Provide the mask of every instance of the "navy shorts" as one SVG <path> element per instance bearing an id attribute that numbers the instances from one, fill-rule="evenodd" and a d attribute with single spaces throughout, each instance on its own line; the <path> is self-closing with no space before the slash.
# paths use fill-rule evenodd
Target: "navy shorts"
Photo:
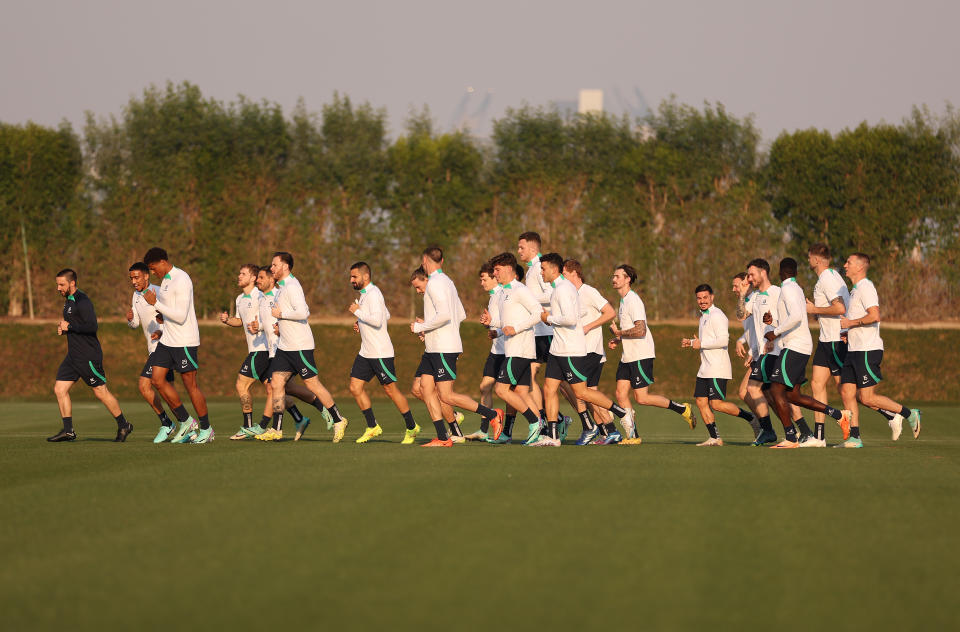
<path id="1" fill-rule="evenodd" d="M 490 353 L 486 360 L 483 371 L 483 377 L 490 377 L 497 379 L 500 373 L 500 371 L 506 359 L 505 354 L 498 354 Z"/>
<path id="2" fill-rule="evenodd" d="M 263 382 L 269 380 L 271 362 L 268 351 L 256 351 L 248 354 L 243 363 L 238 373 L 243 376 Z"/>
<path id="3" fill-rule="evenodd" d="M 784 384 L 788 389 L 792 389 L 803 384 L 807 381 L 805 375 L 806 366 L 809 360 L 810 356 L 793 350 L 783 349 L 775 366 L 770 376 L 770 381 L 776 383 Z"/>
<path id="4" fill-rule="evenodd" d="M 62 381 L 75 382 L 82 379 L 86 384 L 92 388 L 102 386 L 106 384 L 106 379 L 101 360 L 72 359 L 68 354 L 64 359 L 58 369 L 56 377 L 56 381 Z"/>
<path id="5" fill-rule="evenodd" d="M 377 377 L 382 386 L 397 382 L 396 371 L 393 357 L 385 358 L 367 358 L 357 354 L 349 377 L 359 379 L 365 382 L 370 381 L 373 377 Z"/>
<path id="6" fill-rule="evenodd" d="M 870 351 L 848 351 L 841 373 L 841 383 L 849 383 L 854 384 L 859 388 L 865 388 L 875 386 L 882 380 L 881 366 L 883 354 L 883 350 L 872 350 Z"/>
<path id="7" fill-rule="evenodd" d="M 592 352 L 587 354 L 585 367 L 586 369 L 585 374 L 587 377 L 586 383 L 588 387 L 594 387 L 598 386 L 604 365 L 604 356 Z"/>
<path id="8" fill-rule="evenodd" d="M 141 372 L 140 376 L 152 380 L 153 369 L 152 354 L 148 358 Z M 167 371 L 166 377 L 166 381 L 173 382 L 175 373 L 172 371 Z"/>
<path id="9" fill-rule="evenodd" d="M 158 343 L 156 349 L 150 356 L 149 361 L 152 362 L 152 366 L 157 366 L 177 371 L 181 374 L 198 370 L 198 347 L 169 347 L 162 343 Z"/>
<path id="10" fill-rule="evenodd" d="M 728 380 L 721 378 L 707 378 L 697 377 L 694 395 L 695 399 L 703 397 L 709 400 L 725 400 L 726 387 Z"/>
<path id="11" fill-rule="evenodd" d="M 531 372 L 530 367 L 533 360 L 528 358 L 512 357 L 507 357 L 501 367 L 497 377 L 497 382 L 509 385 L 513 387 L 520 385 L 531 386 Z"/>
<path id="12" fill-rule="evenodd" d="M 557 356 L 550 354 L 547 360 L 545 375 L 546 378 L 567 381 L 570 385 L 587 381 L 588 363 L 586 356 Z"/>
<path id="13" fill-rule="evenodd" d="M 291 351 L 277 350 L 275 357 L 270 363 L 269 374 L 285 372 L 300 376 L 305 380 L 318 375 L 313 355 L 313 349 L 305 350 Z"/>
<path id="14" fill-rule="evenodd" d="M 823 366 L 829 368 L 831 375 L 838 376 L 841 372 L 847 352 L 847 344 L 841 341 L 831 342 L 821 342 L 818 343 L 813 360 L 813 366 Z"/>
<path id="15" fill-rule="evenodd" d="M 629 381 L 632 389 L 639 389 L 648 387 L 654 383 L 653 366 L 654 358 L 647 358 L 638 361 L 626 363 L 620 362 L 617 369 L 616 378 L 617 381 Z"/>
<path id="16" fill-rule="evenodd" d="M 547 363 L 549 356 L 549 350 L 553 339 L 553 335 L 545 335 L 543 336 L 535 336 L 535 343 L 536 363 L 543 364 Z"/>

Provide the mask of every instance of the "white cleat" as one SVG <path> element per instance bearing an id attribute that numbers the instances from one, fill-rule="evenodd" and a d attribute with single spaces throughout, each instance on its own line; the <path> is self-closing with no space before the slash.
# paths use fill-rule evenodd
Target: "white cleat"
<path id="1" fill-rule="evenodd" d="M 638 436 L 636 432 L 634 410 L 631 408 L 627 410 L 626 414 L 620 421 L 621 425 L 624 431 L 623 439 L 630 439 L 635 438 Z"/>
<path id="2" fill-rule="evenodd" d="M 724 446 L 723 442 L 721 438 L 712 438 L 712 437 L 701 443 L 696 445 L 702 447 L 705 446 Z"/>
<path id="3" fill-rule="evenodd" d="M 892 432 L 892 440 L 897 441 L 902 433 L 902 429 L 904 418 L 900 413 L 896 413 L 892 419 L 887 422 L 890 427 Z"/>
<path id="4" fill-rule="evenodd" d="M 560 447 L 561 443 L 558 439 L 554 439 L 549 437 L 545 435 L 541 435 L 539 439 L 534 443 L 529 445 L 532 447 Z"/>
<path id="5" fill-rule="evenodd" d="M 799 444 L 799 448 L 809 448 L 818 447 L 823 448 L 827 447 L 826 441 L 822 439 L 818 439 L 811 435 Z"/>
<path id="6" fill-rule="evenodd" d="M 467 440 L 464 436 L 454 435 L 451 434 L 449 438 L 454 444 L 463 443 Z"/>

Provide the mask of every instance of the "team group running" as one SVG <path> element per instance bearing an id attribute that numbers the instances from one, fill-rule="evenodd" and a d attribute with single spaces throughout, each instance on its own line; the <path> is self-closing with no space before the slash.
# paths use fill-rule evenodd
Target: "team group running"
<path id="1" fill-rule="evenodd" d="M 878 294 L 868 275 L 870 256 L 860 253 L 849 254 L 842 267 L 852 289 L 831 265 L 831 250 L 822 243 L 808 248 L 808 263 L 818 277 L 811 301 L 796 282 L 798 262 L 790 257 L 779 260 L 776 286 L 767 260 L 756 258 L 731 279 L 744 332 L 734 347 L 748 369 L 738 390 L 749 411 L 728 401 L 727 386 L 732 377 L 728 317 L 714 304 L 714 289 L 706 283 L 692 289 L 700 312 L 698 335 L 679 344 L 700 354 L 694 389 L 695 407 L 648 392 L 654 381 L 655 344 L 642 299 L 634 288 L 638 272 L 628 264 L 617 265 L 611 276 L 612 289 L 620 296 L 616 311 L 595 287 L 585 284 L 580 261 L 542 253 L 540 234 L 526 231 L 519 236 L 517 254 L 502 252 L 480 266 L 478 279 L 490 299 L 480 318 L 492 342 L 480 385 L 480 402 L 455 389 L 458 359 L 463 350 L 459 326 L 467 317 L 453 280 L 443 272 L 444 255 L 439 247 L 427 247 L 409 282 L 423 298 L 423 315 L 408 327 L 425 345 L 410 392 L 424 403 L 437 435 L 421 447 L 448 447 L 467 441 L 507 444 L 513 442 L 517 417 L 527 422 L 524 446 L 557 447 L 564 443 L 572 420 L 558 411 L 562 395 L 578 413 L 583 430 L 574 445 L 636 445 L 642 443 L 634 404 L 668 409 L 693 430 L 700 414 L 709 436 L 699 446 L 723 446 L 716 422 L 716 412 L 743 420 L 752 427 L 755 445 L 783 449 L 826 446 L 825 421 L 830 416 L 839 426 L 844 440 L 833 447 L 861 448 L 859 405 L 883 415 L 897 441 L 906 419 L 915 439 L 921 431 L 920 412 L 878 393 L 883 353 Z M 281 441 L 285 411 L 292 417 L 298 442 L 311 422 L 297 408 L 296 399 L 317 409 L 336 443 L 343 439 L 348 422 L 318 377 L 308 305 L 290 252 L 275 252 L 270 266 L 241 265 L 236 279 L 239 290 L 233 315 L 225 311 L 218 316 L 223 325 L 242 329 L 248 346 L 235 383 L 244 422 L 231 440 Z M 205 397 L 198 384 L 200 338 L 190 275 L 172 264 L 165 249 L 154 247 L 128 269 L 133 293 L 127 321 L 131 328 L 142 328 L 148 354 L 139 379 L 139 391 L 161 422 L 153 442 L 204 444 L 215 440 Z M 375 376 L 397 410 L 406 430 L 400 444 L 415 445 L 420 429 L 397 382 L 393 345 L 386 326 L 391 316 L 367 262 L 356 262 L 349 269 L 349 280 L 358 297 L 349 307 L 361 344 L 350 374 L 350 388 L 367 424 L 357 443 L 365 443 L 383 434 L 365 388 Z M 124 442 L 134 428 L 107 387 L 95 312 L 90 298 L 77 288 L 77 272 L 65 268 L 56 275 L 57 289 L 65 299 L 58 335 L 66 336 L 69 350 L 57 373 L 55 390 L 64 426 L 48 442 L 75 441 L 69 390 L 82 379 L 117 420 L 116 442 Z M 610 351 L 622 347 L 613 394 L 598 389 L 606 358 L 603 327 L 611 329 Z M 260 421 L 255 421 L 251 388 L 258 380 L 266 387 L 266 401 Z M 190 416 L 173 383 L 177 373 L 196 413 Z M 479 430 L 463 434 L 464 413 L 479 415 Z M 811 397 L 800 392 L 812 354 Z M 815 350 L 807 317 L 819 318 L 819 339 Z M 838 389 L 843 409 L 827 404 L 830 384 Z M 771 409 L 782 425 L 782 441 L 772 426 Z M 802 413 L 804 407 L 815 414 L 812 431 Z M 494 397 L 503 401 L 504 408 L 494 408 Z"/>

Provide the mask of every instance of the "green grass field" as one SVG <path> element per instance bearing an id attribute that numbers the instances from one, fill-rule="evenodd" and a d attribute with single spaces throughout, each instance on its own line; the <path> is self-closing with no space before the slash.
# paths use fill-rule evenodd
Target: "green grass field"
<path id="1" fill-rule="evenodd" d="M 112 444 L 115 425 L 98 404 L 78 403 L 73 417 L 81 440 L 69 445 L 44 442 L 60 425 L 55 403 L 6 403 L 0 413 L 2 451 L 0 609 L 4 630 L 205 629 L 514 629 L 535 626 L 547 629 L 956 629 L 960 622 L 955 600 L 960 483 L 958 407 L 927 407 L 922 438 L 892 442 L 882 418 L 864 415 L 865 449 L 781 451 L 748 447 L 750 429 L 743 421 L 721 417 L 718 426 L 728 445 L 717 450 L 693 447 L 707 435 L 700 425 L 692 433 L 677 416 L 660 411 L 639 413 L 644 445 L 549 449 L 480 445 L 434 450 L 398 446 L 401 423 L 391 406 L 376 404 L 385 440 L 355 446 L 363 424 L 354 404 L 340 403 L 351 422 L 346 442 L 335 446 L 318 423 L 301 443 L 230 442 L 240 417 L 235 402 L 214 403 L 210 410 L 218 441 L 206 446 L 151 444 L 157 425 L 141 402 L 124 402 L 136 430 L 126 444 Z M 414 409 L 427 437 L 433 434 L 420 409 Z M 831 424 L 827 440 L 834 444 L 840 431 Z"/>

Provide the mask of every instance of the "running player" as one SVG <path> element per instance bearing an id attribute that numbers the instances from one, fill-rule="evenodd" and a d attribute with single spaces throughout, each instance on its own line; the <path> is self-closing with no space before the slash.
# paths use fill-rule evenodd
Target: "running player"
<path id="1" fill-rule="evenodd" d="M 456 377 L 456 362 L 463 349 L 459 329 L 460 324 L 466 316 L 454 283 L 442 270 L 443 253 L 439 247 L 432 246 L 425 249 L 422 255 L 422 264 L 427 277 L 424 298 L 424 318 L 411 323 L 410 328 L 414 334 L 424 334 L 425 350 L 424 358 L 430 370 L 421 375 L 421 389 L 438 436 L 424 447 L 448 447 L 453 446 L 442 415 L 441 402 L 472 412 L 477 412 L 483 419 L 490 420 L 499 416 L 497 412 L 476 402 L 468 396 L 455 392 L 453 388 Z"/>
<path id="2" fill-rule="evenodd" d="M 277 319 L 279 336 L 278 349 L 270 367 L 271 386 L 273 399 L 273 419 L 276 427 L 281 428 L 284 409 L 286 385 L 294 374 L 299 374 L 305 385 L 321 402 L 333 418 L 334 443 L 341 442 L 349 422 L 340 413 L 330 393 L 320 382 L 314 358 L 314 337 L 308 321 L 309 311 L 301 284 L 292 273 L 294 262 L 293 256 L 289 252 L 279 251 L 274 253 L 270 268 L 278 286 L 270 314 Z M 299 428 L 295 441 L 303 435 Z"/>
<path id="3" fill-rule="evenodd" d="M 586 337 L 587 353 L 587 388 L 596 391 L 606 361 L 603 337 L 603 327 L 616 317 L 616 312 L 607 300 L 592 286 L 583 281 L 582 267 L 579 261 L 572 259 L 564 261 L 563 276 L 577 288 L 582 310 L 580 322 Z M 587 405 L 583 400 L 577 399 L 577 410 L 582 426 L 582 433 L 575 445 L 587 445 L 596 439 L 601 429 L 612 420 L 605 409 L 593 404 Z"/>
<path id="4" fill-rule="evenodd" d="M 369 396 L 365 392 L 364 385 L 376 375 L 384 391 L 400 412 L 405 425 L 405 439 L 410 438 L 410 444 L 420 431 L 420 427 L 415 422 L 407 400 L 397 387 L 396 371 L 394 361 L 394 350 L 387 327 L 390 316 L 382 292 L 371 282 L 371 269 L 366 262 L 361 261 L 353 264 L 350 269 L 350 281 L 352 288 L 360 293 L 360 297 L 347 308 L 354 315 L 361 340 L 361 347 L 350 374 L 350 390 L 365 417 L 367 428 L 356 443 L 364 443 L 383 434 L 382 429 L 376 421 Z"/>
<path id="5" fill-rule="evenodd" d="M 552 288 L 543 279 L 541 268 L 541 257 L 540 252 L 542 241 L 539 233 L 528 231 L 521 234 L 518 239 L 518 257 L 527 267 L 524 277 L 524 283 L 541 305 L 542 309 L 549 309 Z M 531 394 L 538 407 L 542 421 L 545 415 L 542 392 L 537 380 L 537 373 L 540 366 L 546 363 L 553 334 L 553 329 L 545 323 L 539 321 L 535 327 L 536 360 L 531 365 Z"/>
<path id="6" fill-rule="evenodd" d="M 141 326 L 146 340 L 148 356 L 138 380 L 138 391 L 151 408 L 159 417 L 161 424 L 173 425 L 162 406 L 162 399 L 152 385 L 152 366 L 149 357 L 155 350 L 162 332 L 156 309 L 145 301 L 142 295 L 148 288 L 155 293 L 159 291 L 159 286 L 149 284 L 150 272 L 146 265 L 141 262 L 137 262 L 129 267 L 129 278 L 134 291 L 132 296 L 130 309 L 126 312 L 126 319 L 129 327 L 133 329 Z M 167 372 L 167 381 L 173 381 L 175 375 L 171 372 Z"/>
<path id="7" fill-rule="evenodd" d="M 484 366 L 483 374 L 480 384 L 480 403 L 489 408 L 493 408 L 493 394 L 497 378 L 501 368 L 506 359 L 505 350 L 505 338 L 499 334 L 495 328 L 489 327 L 488 334 L 492 340 L 491 348 Z M 502 287 L 494 276 L 494 269 L 492 263 L 488 261 L 483 264 L 479 271 L 480 286 L 487 292 L 489 297 L 486 312 L 491 315 L 491 320 L 499 322 L 500 318 L 498 308 Z M 495 440 L 501 436 L 502 426 L 497 419 L 488 421 L 481 420 L 480 430 L 465 436 L 466 440 L 486 441 L 491 436 Z M 506 413 L 515 415 L 515 411 L 508 407 Z"/>
<path id="8" fill-rule="evenodd" d="M 54 390 L 62 418 L 62 430 L 47 439 L 48 442 L 74 441 L 77 437 L 72 420 L 72 404 L 69 392 L 74 383 L 81 378 L 86 383 L 115 419 L 118 427 L 114 442 L 124 442 L 133 429 L 133 425 L 126 421 L 117 399 L 107 388 L 101 347 L 97 334 L 98 325 L 94 307 L 88 296 L 77 288 L 77 273 L 67 267 L 56 274 L 56 289 L 65 299 L 61 320 L 58 325 L 56 334 L 67 337 L 68 348 L 67 353 L 57 372 Z"/>
<path id="9" fill-rule="evenodd" d="M 698 308 L 701 313 L 697 336 L 692 339 L 681 339 L 681 348 L 692 348 L 700 351 L 700 365 L 697 376 L 694 394 L 695 400 L 709 434 L 708 439 L 697 446 L 722 446 L 723 442 L 716 429 L 714 410 L 749 421 L 753 419 L 752 414 L 739 408 L 731 402 L 726 401 L 726 388 L 728 380 L 732 379 L 732 369 L 728 351 L 729 331 L 729 320 L 719 307 L 714 305 L 714 292 L 709 284 L 701 284 L 695 288 L 695 296 Z"/>
<path id="10" fill-rule="evenodd" d="M 777 314 L 775 327 L 772 314 L 765 314 L 764 322 L 768 327 L 763 338 L 780 346 L 780 354 L 770 377 L 771 385 L 769 391 L 773 401 L 775 410 L 784 427 L 785 439 L 772 448 L 795 448 L 810 439 L 811 432 L 804 418 L 791 409 L 791 404 L 829 415 L 842 424 L 845 417 L 849 419 L 850 411 L 841 411 L 801 393 L 800 388 L 805 381 L 805 368 L 813 349 L 812 338 L 806 313 L 806 303 L 803 291 L 795 280 L 798 269 L 797 261 L 790 257 L 780 260 L 779 273 L 782 285 L 776 309 Z M 796 425 L 801 433 L 798 438 Z"/>
<path id="11" fill-rule="evenodd" d="M 758 421 L 762 430 L 752 445 L 760 446 L 778 441 L 770 419 L 768 405 L 772 405 L 767 396 L 769 385 L 769 378 L 776 356 L 771 354 L 774 348 L 773 344 L 766 341 L 763 336 L 766 330 L 766 326 L 763 321 L 765 314 L 775 312 L 781 289 L 769 281 L 769 264 L 765 259 L 757 258 L 747 264 L 747 280 L 753 291 L 750 295 L 750 302 L 746 301 L 747 289 L 742 286 L 737 311 L 737 318 L 748 317 L 752 319 L 753 340 L 757 343 L 751 350 L 754 359 L 751 364 L 751 372 L 748 384 L 748 393 L 755 405 L 754 411 L 758 416 Z"/>
<path id="12" fill-rule="evenodd" d="M 627 413 L 625 409 L 598 391 L 588 389 L 586 384 L 588 367 L 586 338 L 580 321 L 582 312 L 577 288 L 562 276 L 563 260 L 558 253 L 549 253 L 541 258 L 541 268 L 544 280 L 554 289 L 551 293 L 550 310 L 541 312 L 541 321 L 553 326 L 554 336 L 550 347 L 545 375 L 544 396 L 547 418 L 547 435 L 540 437 L 535 446 L 561 446 L 558 392 L 562 381 L 569 384 L 576 398 L 610 411 L 622 420 Z"/>
<path id="13" fill-rule="evenodd" d="M 617 382 L 616 395 L 618 404 L 627 411 L 621 422 L 627 435 L 623 442 L 629 444 L 640 444 L 641 440 L 635 428 L 634 415 L 630 402 L 631 389 L 637 404 L 668 409 L 683 417 L 691 429 L 695 428 L 696 418 L 690 405 L 679 403 L 659 395 L 649 394 L 648 389 L 654 382 L 653 368 L 655 356 L 655 347 L 653 337 L 647 323 L 644 303 L 632 287 L 638 276 L 636 270 L 628 264 L 622 264 L 615 269 L 612 278 L 613 288 L 620 294 L 619 316 L 620 328 L 614 322 L 609 326 L 615 338 L 608 343 L 609 349 L 615 349 L 618 344 L 623 344 L 623 351 L 616 375 Z"/>
<path id="14" fill-rule="evenodd" d="M 756 441 L 762 431 L 758 417 L 768 415 L 767 405 L 757 384 L 756 389 L 756 398 L 748 391 L 752 366 L 756 357 L 757 340 L 753 322 L 748 309 L 751 287 L 748 281 L 746 272 L 740 272 L 732 278 L 732 291 L 737 298 L 739 311 L 739 304 L 742 300 L 745 305 L 743 317 L 737 317 L 741 320 L 745 331 L 736 342 L 736 353 L 738 357 L 744 360 L 743 366 L 747 368 L 738 387 L 738 397 L 747 404 L 753 414 L 750 424 Z"/>
<path id="15" fill-rule="evenodd" d="M 847 312 L 840 322 L 840 328 L 848 330 L 848 350 L 841 373 L 841 393 L 845 407 L 851 409 L 850 437 L 838 446 L 853 448 L 863 447 L 860 435 L 858 401 L 868 407 L 897 412 L 889 424 L 894 442 L 898 439 L 902 431 L 903 419 L 907 419 L 916 440 L 921 430 L 920 410 L 911 409 L 875 392 L 876 387 L 882 379 L 881 366 L 884 348 L 879 325 L 881 317 L 878 296 L 875 286 L 867 277 L 871 257 L 862 253 L 854 253 L 847 258 L 844 268 L 847 276 L 853 284 Z"/>
<path id="16" fill-rule="evenodd" d="M 199 352 L 200 336 L 194 308 L 192 280 L 186 272 L 171 265 L 166 250 L 154 246 L 144 255 L 144 262 L 155 276 L 162 279 L 159 293 L 149 289 L 143 294 L 144 300 L 155 308 L 164 320 L 164 328 L 156 349 L 149 357 L 153 367 L 152 382 L 181 424 L 175 433 L 173 425 L 162 424 L 153 443 L 161 443 L 169 439 L 174 443 L 207 443 L 213 441 L 215 435 L 208 418 L 208 410 L 205 397 L 198 385 Z M 182 382 L 187 390 L 198 417 L 198 422 L 188 414 L 171 382 L 167 381 L 167 373 L 174 370 L 180 373 Z"/>
<path id="17" fill-rule="evenodd" d="M 505 360 L 498 371 L 496 393 L 507 405 L 512 414 L 506 419 L 500 436 L 489 439 L 490 443 L 503 444 L 512 442 L 513 423 L 518 412 L 528 420 L 528 433 L 525 445 L 534 442 L 539 434 L 540 420 L 531 392 L 531 377 L 530 367 L 536 357 L 534 331 L 535 324 L 540 321 L 541 306 L 528 287 L 518 281 L 516 271 L 518 267 L 516 259 L 511 253 L 504 252 L 491 259 L 493 273 L 501 288 L 496 305 L 481 316 L 481 323 L 488 326 L 504 343 Z"/>

